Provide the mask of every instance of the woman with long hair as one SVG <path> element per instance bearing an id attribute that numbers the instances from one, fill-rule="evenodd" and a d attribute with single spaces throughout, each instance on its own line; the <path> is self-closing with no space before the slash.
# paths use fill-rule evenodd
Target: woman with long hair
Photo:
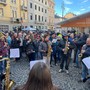
<path id="1" fill-rule="evenodd" d="M 21 86 L 22 87 L 18 87 L 14 90 L 61 90 L 59 89 L 52 84 L 51 75 L 49 70 L 46 64 L 42 62 L 38 62 L 40 63 L 36 63 L 31 70 L 29 74 L 29 77 L 25 85 Z"/>

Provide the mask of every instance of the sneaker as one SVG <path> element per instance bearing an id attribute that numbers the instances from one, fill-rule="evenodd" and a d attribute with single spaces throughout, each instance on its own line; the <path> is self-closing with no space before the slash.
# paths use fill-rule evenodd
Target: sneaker
<path id="1" fill-rule="evenodd" d="M 58 66 L 58 64 L 55 64 L 55 66 Z"/>
<path id="2" fill-rule="evenodd" d="M 60 73 L 64 70 L 60 69 L 59 72 Z"/>
<path id="3" fill-rule="evenodd" d="M 81 83 L 81 82 L 85 83 L 86 82 L 88 78 L 83 78 L 85 79 L 82 78 L 77 82 Z"/>
<path id="4" fill-rule="evenodd" d="M 70 71 L 66 70 L 66 73 L 69 74 L 69 72 Z"/>
<path id="5" fill-rule="evenodd" d="M 79 81 L 78 79 L 78 83 L 82 83 L 83 81 L 82 77 Z"/>

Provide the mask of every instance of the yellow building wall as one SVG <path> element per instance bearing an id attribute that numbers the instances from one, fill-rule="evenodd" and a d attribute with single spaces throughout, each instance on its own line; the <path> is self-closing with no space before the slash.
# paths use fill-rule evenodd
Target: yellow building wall
<path id="1" fill-rule="evenodd" d="M 23 0 L 16 0 L 16 3 L 12 3 L 11 0 L 6 0 L 6 4 L 4 4 L 0 3 L 0 9 L 3 9 L 3 16 L 0 16 L 0 25 L 4 25 L 8 25 L 10 30 L 14 27 L 16 26 L 20 26 L 21 24 L 22 23 L 15 23 L 11 21 L 12 19 L 12 18 L 16 20 L 17 19 L 21 20 L 21 16 L 23 18 L 23 13 L 25 13 L 25 19 L 23 19 L 23 23 L 22 24 L 24 26 L 26 26 L 28 22 L 28 10 L 22 10 L 21 7 L 23 4 Z M 12 10 L 16 11 L 17 13 L 18 14 L 13 16 L 18 16 L 13 18 Z M 28 6 L 27 3 L 28 5 L 28 0 L 24 0 L 24 6 L 27 7 Z M 15 13 L 14 12 L 14 14 L 15 14 Z M 0 26 L 0 27 L 1 27 L 2 26 Z"/>

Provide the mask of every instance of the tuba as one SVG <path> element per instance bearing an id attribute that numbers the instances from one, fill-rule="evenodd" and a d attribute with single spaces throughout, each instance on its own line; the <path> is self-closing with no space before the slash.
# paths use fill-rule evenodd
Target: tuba
<path id="1" fill-rule="evenodd" d="M 2 58 L 4 59 L 0 59 L 0 62 L 6 60 L 7 64 L 6 67 L 6 71 L 4 84 L 5 88 L 4 86 L 4 90 L 13 90 L 11 89 L 13 85 L 15 82 L 12 80 L 10 80 L 10 59 L 8 58 Z"/>

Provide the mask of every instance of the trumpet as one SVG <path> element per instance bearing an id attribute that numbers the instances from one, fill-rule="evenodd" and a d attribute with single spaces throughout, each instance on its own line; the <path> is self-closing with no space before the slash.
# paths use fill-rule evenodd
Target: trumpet
<path id="1" fill-rule="evenodd" d="M 4 90 L 13 90 L 11 89 L 13 85 L 15 82 L 12 80 L 10 80 L 10 59 L 8 58 L 4 58 L 0 60 L 0 62 L 6 60 L 7 62 L 6 68 L 5 81 L 5 85 L 3 86 L 5 86 Z"/>

